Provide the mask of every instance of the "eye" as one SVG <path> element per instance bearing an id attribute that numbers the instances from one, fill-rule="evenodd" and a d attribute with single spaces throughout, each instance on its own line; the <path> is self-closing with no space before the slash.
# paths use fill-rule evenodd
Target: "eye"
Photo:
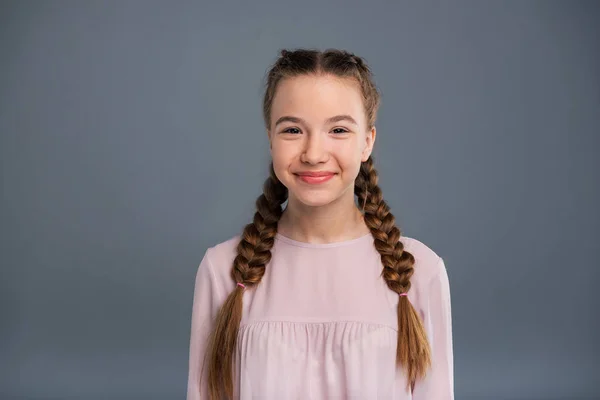
<path id="1" fill-rule="evenodd" d="M 294 132 L 290 132 L 290 130 L 296 130 L 296 131 L 299 129 L 295 128 L 288 128 L 284 130 L 283 129 L 282 133 L 296 133 Z"/>
<path id="2" fill-rule="evenodd" d="M 334 132 L 336 130 L 340 130 L 342 131 L 337 133 L 339 134 L 347 133 L 349 131 L 343 128 L 334 128 Z"/>

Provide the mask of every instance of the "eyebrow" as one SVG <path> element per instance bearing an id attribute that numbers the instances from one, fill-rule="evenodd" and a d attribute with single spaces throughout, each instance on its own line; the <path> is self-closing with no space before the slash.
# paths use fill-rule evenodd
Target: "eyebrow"
<path id="1" fill-rule="evenodd" d="M 345 115 L 337 115 L 329 118 L 325 121 L 327 125 L 328 124 L 337 122 L 345 120 L 358 126 L 358 123 L 349 115 L 343 114 Z M 276 121 L 275 126 L 283 122 L 287 121 L 295 123 L 306 123 L 302 118 L 291 116 L 282 116 Z"/>

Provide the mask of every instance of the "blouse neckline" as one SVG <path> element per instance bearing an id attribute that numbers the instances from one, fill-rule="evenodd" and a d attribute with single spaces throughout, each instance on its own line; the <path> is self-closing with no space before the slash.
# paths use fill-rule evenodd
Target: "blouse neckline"
<path id="1" fill-rule="evenodd" d="M 344 247 L 356 244 L 368 238 L 372 238 L 372 234 L 370 232 L 364 235 L 357 238 L 337 242 L 323 243 L 314 243 L 298 241 L 290 238 L 281 234 L 282 233 L 277 232 L 275 238 L 275 239 L 293 246 L 299 247 L 310 248 L 329 248 Z"/>

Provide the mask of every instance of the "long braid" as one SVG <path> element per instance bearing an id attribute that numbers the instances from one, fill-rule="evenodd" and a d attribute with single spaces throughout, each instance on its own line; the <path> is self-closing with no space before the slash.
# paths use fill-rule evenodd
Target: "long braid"
<path id="1" fill-rule="evenodd" d="M 413 274 L 415 260 L 412 254 L 404 250 L 404 245 L 400 240 L 401 232 L 395 223 L 395 218 L 383 198 L 381 190 L 378 185 L 378 175 L 371 156 L 361 164 L 360 171 L 355 182 L 355 193 L 358 197 L 359 204 L 363 204 L 365 223 L 370 229 L 374 239 L 374 245 L 380 254 L 383 266 L 382 275 L 388 287 L 396 293 L 407 293 L 411 287 L 410 279 Z M 408 387 L 413 388 L 416 380 L 424 377 L 431 363 L 430 349 L 426 333 L 420 317 L 410 302 L 407 296 L 399 296 L 397 313 L 398 317 L 398 337 L 396 357 L 396 364 L 406 369 Z"/>
<path id="2" fill-rule="evenodd" d="M 246 225 L 237 248 L 237 255 L 234 260 L 231 275 L 234 281 L 241 283 L 247 288 L 253 287 L 259 283 L 264 275 L 266 265 L 271 259 L 271 250 L 273 246 L 279 220 L 282 214 L 282 204 L 286 201 L 288 194 L 287 188 L 277 179 L 271 162 L 270 169 L 270 175 L 263 185 L 263 192 L 256 201 L 257 211 L 254 216 L 252 223 Z M 208 385 L 210 399 L 220 399 L 225 395 L 229 400 L 233 395 L 233 382 L 232 377 L 234 356 L 236 349 L 238 332 L 242 315 L 243 301 L 243 288 L 238 285 L 229 295 L 220 309 L 216 318 L 215 327 L 210 337 L 207 354 L 209 358 Z"/>

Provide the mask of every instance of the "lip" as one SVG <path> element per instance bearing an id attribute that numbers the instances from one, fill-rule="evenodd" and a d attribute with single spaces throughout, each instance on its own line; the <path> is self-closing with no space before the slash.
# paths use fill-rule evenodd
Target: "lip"
<path id="1" fill-rule="evenodd" d="M 312 172 L 300 172 L 295 174 L 301 176 L 319 177 L 332 175 L 336 174 L 334 172 L 326 171 L 316 171 Z"/>
<path id="2" fill-rule="evenodd" d="M 300 180 L 306 183 L 311 184 L 320 184 L 328 181 L 336 175 L 333 173 L 327 173 L 325 174 L 296 174 Z"/>

